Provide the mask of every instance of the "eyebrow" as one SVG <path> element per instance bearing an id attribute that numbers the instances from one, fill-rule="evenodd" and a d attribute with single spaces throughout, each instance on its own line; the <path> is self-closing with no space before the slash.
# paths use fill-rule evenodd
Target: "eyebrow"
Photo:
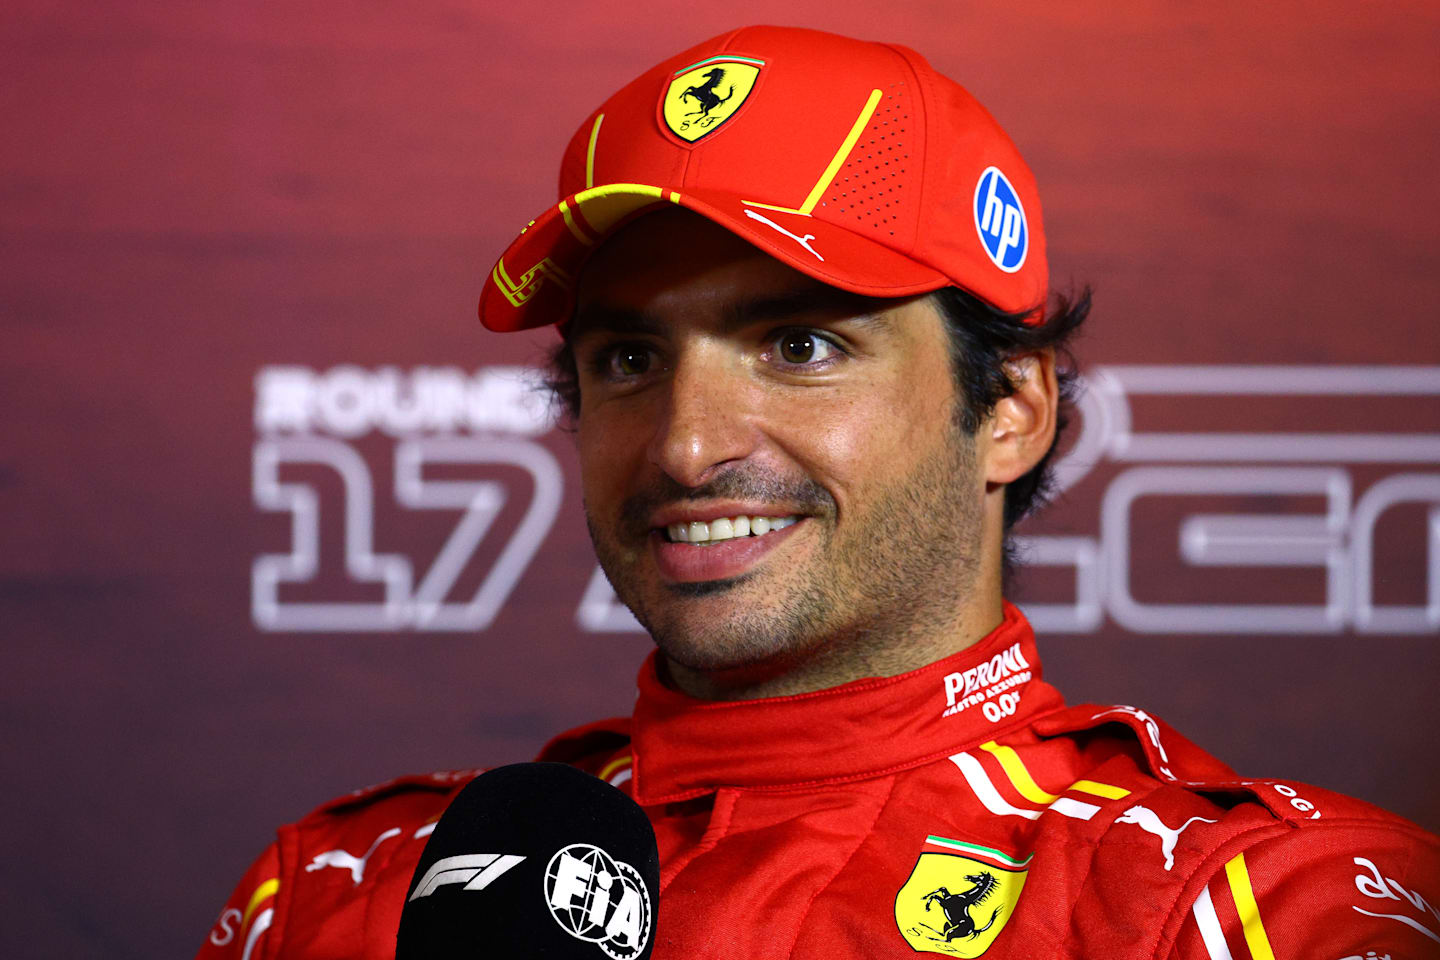
<path id="1" fill-rule="evenodd" d="M 751 323 L 795 319 L 822 313 L 832 313 L 868 326 L 889 326 L 889 321 L 880 315 L 890 304 L 884 299 L 865 296 L 829 286 L 817 286 L 781 294 L 764 296 L 742 301 L 729 307 L 723 324 L 727 329 L 742 327 Z"/>
<path id="2" fill-rule="evenodd" d="M 727 306 L 721 321 L 722 332 L 729 333 L 756 323 L 803 319 L 818 314 L 835 314 L 866 328 L 883 330 L 891 327 L 891 321 L 882 313 L 894 301 L 854 293 L 825 285 L 818 285 L 783 293 L 762 295 L 740 300 Z M 596 332 L 657 335 L 664 332 L 666 323 L 654 314 L 597 302 L 578 309 L 570 324 L 570 338 Z"/>

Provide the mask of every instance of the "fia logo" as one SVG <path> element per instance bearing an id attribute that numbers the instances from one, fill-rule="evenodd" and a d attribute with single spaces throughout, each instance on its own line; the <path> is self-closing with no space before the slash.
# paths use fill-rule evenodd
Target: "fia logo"
<path id="1" fill-rule="evenodd" d="M 648 893 L 638 872 L 627 863 L 614 859 L 602 849 L 588 844 L 573 844 L 558 851 L 549 862 L 545 876 L 545 893 L 552 915 L 561 928 L 575 938 L 594 943 L 615 960 L 628 960 L 642 953 L 650 935 L 654 918 Z"/>
<path id="2" fill-rule="evenodd" d="M 975 223 L 980 240 L 992 262 L 1005 273 L 1015 273 L 1024 264 L 1028 250 L 1028 227 L 1023 206 L 1011 183 L 998 168 L 991 166 L 982 173 L 977 183 L 973 201 Z"/>

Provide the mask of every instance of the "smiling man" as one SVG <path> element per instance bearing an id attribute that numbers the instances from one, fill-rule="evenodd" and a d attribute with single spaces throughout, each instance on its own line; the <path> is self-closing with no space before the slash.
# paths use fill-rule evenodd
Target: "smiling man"
<path id="1" fill-rule="evenodd" d="M 590 260 L 580 278 L 578 306 L 562 363 L 574 365 L 585 501 L 593 540 L 609 580 L 665 653 L 660 665 L 677 688 L 698 696 L 733 699 L 806 692 L 865 676 L 891 676 L 932 662 L 955 650 L 957 638 L 983 636 L 1002 621 L 1000 582 L 1004 484 L 1042 458 L 1054 437 L 1056 386 L 1051 352 L 1013 361 L 1020 388 L 999 403 L 991 429 L 981 436 L 963 426 L 943 318 L 931 297 L 877 300 L 823 285 L 692 212 L 667 209 L 621 228 Z"/>
<path id="2" fill-rule="evenodd" d="M 908 49 L 797 29 L 754 27 L 723 35 L 665 61 L 608 99 L 578 129 L 561 164 L 560 201 L 534 220 L 494 266 L 481 296 L 481 321 L 495 332 L 557 326 L 554 385 L 577 430 L 586 513 L 598 557 L 617 594 L 655 639 L 632 717 L 600 722 L 556 737 L 540 758 L 574 764 L 622 788 L 644 808 L 658 836 L 662 887 L 655 958 L 989 957 L 993 958 L 1403 958 L 1440 955 L 1440 843 L 1417 827 L 1358 801 L 1299 783 L 1241 778 L 1143 710 L 1121 705 L 1068 706 L 1043 678 L 1034 638 L 1022 613 L 1003 599 L 1007 529 L 1041 500 L 1069 383 L 1055 356 L 1089 309 L 1087 297 L 1050 306 L 1038 194 L 1017 149 L 975 99 Z M 386 957 L 428 829 L 470 773 L 406 778 L 343 798 L 282 830 L 226 907 L 201 957 Z M 627 955 L 602 941 L 593 956 Z"/>

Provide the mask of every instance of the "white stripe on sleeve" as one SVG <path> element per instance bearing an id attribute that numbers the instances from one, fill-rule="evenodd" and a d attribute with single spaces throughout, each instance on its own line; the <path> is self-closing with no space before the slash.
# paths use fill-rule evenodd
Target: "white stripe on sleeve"
<path id="1" fill-rule="evenodd" d="M 262 933 L 270 927 L 273 920 L 273 908 L 268 908 L 257 915 L 249 931 L 242 956 L 242 960 L 250 960 L 255 947 Z"/>
<path id="2" fill-rule="evenodd" d="M 1192 911 L 1208 954 L 1211 960 L 1234 960 L 1224 937 L 1208 886 L 1206 886 L 1195 902 Z"/>

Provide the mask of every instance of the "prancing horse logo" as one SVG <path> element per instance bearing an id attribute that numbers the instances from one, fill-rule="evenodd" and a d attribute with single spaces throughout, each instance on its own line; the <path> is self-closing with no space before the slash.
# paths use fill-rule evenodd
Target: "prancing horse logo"
<path id="1" fill-rule="evenodd" d="M 995 892 L 999 884 L 994 875 L 988 872 L 964 876 L 973 886 L 957 894 L 952 894 L 944 885 L 924 896 L 925 908 L 928 912 L 933 905 L 939 904 L 944 920 L 942 927 L 938 928 L 921 921 L 916 927 L 924 927 L 941 939 L 947 942 L 963 936 L 973 940 L 992 926 L 1001 910 L 1000 905 L 994 909 L 984 927 L 978 927 L 969 912 L 971 908 L 980 905 Z"/>
<path id="2" fill-rule="evenodd" d="M 764 62 L 756 59 L 731 54 L 708 58 L 684 68 L 672 75 L 663 94 L 661 111 L 665 124 L 672 133 L 686 143 L 692 143 L 720 128 L 737 112 L 753 90 Z"/>
<path id="3" fill-rule="evenodd" d="M 732 82 L 724 97 L 718 96 L 715 91 L 725 75 L 725 71 L 716 66 L 705 73 L 706 81 L 702 86 L 689 86 L 681 95 L 681 100 L 694 99 L 699 105 L 699 109 L 686 114 L 687 117 L 699 115 L 701 118 L 697 123 L 706 128 L 716 122 L 716 118 L 710 118 L 710 112 L 733 97 L 735 88 Z"/>
<path id="4" fill-rule="evenodd" d="M 907 880 L 896 893 L 895 916 L 898 932 L 916 953 L 939 953 L 950 957 L 977 958 L 987 953 L 1014 913 L 1025 882 L 1026 869 L 1000 852 L 960 841 L 929 837 L 928 844 L 949 845 L 1015 864 L 1016 870 L 969 857 L 946 853 L 922 852 Z"/>

